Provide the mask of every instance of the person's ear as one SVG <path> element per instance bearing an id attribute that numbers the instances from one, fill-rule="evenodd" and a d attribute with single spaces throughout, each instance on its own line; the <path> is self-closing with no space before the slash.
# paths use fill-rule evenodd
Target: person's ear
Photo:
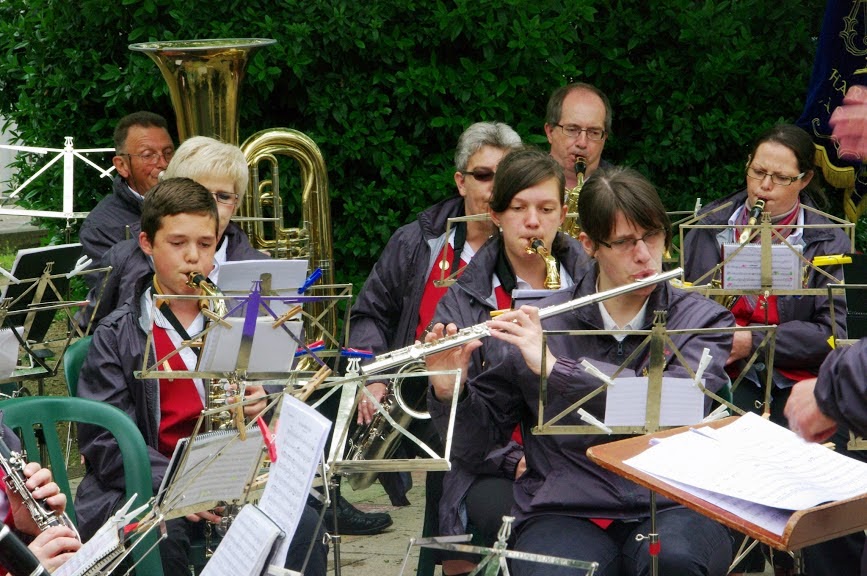
<path id="1" fill-rule="evenodd" d="M 124 179 L 128 179 L 131 173 L 128 165 L 126 157 L 117 155 L 112 158 L 112 162 L 118 174 Z"/>
<path id="2" fill-rule="evenodd" d="M 589 236 L 585 232 L 581 232 L 578 239 L 588 256 L 592 258 L 595 256 L 595 250 L 596 252 L 595 244 Z"/>
<path id="3" fill-rule="evenodd" d="M 138 239 L 139 245 L 142 251 L 149 256 L 153 256 L 153 248 L 152 244 L 150 240 L 145 232 L 140 232 Z"/>

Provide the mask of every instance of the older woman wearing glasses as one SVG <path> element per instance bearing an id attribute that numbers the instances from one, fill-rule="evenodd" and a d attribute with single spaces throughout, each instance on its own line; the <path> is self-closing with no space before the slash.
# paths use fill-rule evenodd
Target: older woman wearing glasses
<path id="1" fill-rule="evenodd" d="M 840 228 L 803 228 L 804 225 L 832 225 L 827 218 L 803 207 L 816 207 L 814 200 L 825 201 L 824 194 L 815 181 L 813 168 L 814 146 L 810 136 L 796 125 L 781 124 L 768 129 L 756 141 L 747 159 L 745 171 L 746 189 L 707 205 L 700 213 L 708 215 L 699 224 L 720 225 L 720 229 L 696 228 L 688 233 L 684 242 L 686 280 L 695 281 L 721 262 L 723 243 L 739 242 L 743 226 L 747 224 L 750 212 L 759 200 L 764 201 L 764 211 L 769 212 L 775 230 L 791 245 L 803 247 L 803 255 L 808 261 L 817 256 L 850 252 L 851 247 L 848 238 Z M 771 404 L 771 419 L 785 426 L 783 409 L 792 387 L 797 381 L 816 376 L 823 361 L 831 350 L 829 338 L 832 334 L 831 307 L 834 306 L 838 334 L 845 334 L 846 300 L 841 296 L 830 302 L 827 296 L 739 296 L 731 307 L 739 325 L 777 324 L 776 343 L 773 361 L 773 386 Z M 764 365 L 752 369 L 734 392 L 735 405 L 755 411 L 763 400 Z M 761 333 L 737 332 L 727 366 L 730 375 L 736 376 L 745 362 L 753 353 L 763 337 Z M 829 562 L 829 572 L 823 572 L 817 563 L 816 550 L 809 549 L 806 555 L 809 574 L 850 573 Z M 803 280 L 806 288 L 818 288 L 828 285 L 830 279 L 811 269 Z M 822 268 L 842 282 L 843 272 L 839 265 Z M 845 448 L 845 437 L 839 436 L 841 448 Z M 759 234 L 754 234 L 751 242 L 760 242 Z M 728 202 L 731 206 L 714 212 Z M 774 243 L 782 241 L 775 236 Z"/>

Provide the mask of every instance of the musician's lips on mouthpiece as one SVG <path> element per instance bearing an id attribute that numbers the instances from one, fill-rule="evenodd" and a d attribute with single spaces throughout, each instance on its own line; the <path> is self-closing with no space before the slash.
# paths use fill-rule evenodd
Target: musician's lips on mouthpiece
<path id="1" fill-rule="evenodd" d="M 653 270 L 648 270 L 637 273 L 633 277 L 636 281 L 645 279 L 653 276 L 657 274 L 657 272 Z"/>

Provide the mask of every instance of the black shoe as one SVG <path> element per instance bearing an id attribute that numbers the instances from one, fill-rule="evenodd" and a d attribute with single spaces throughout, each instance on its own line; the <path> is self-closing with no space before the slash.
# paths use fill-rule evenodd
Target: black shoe
<path id="1" fill-rule="evenodd" d="M 324 519 L 326 530 L 344 535 L 373 535 L 382 533 L 385 529 L 392 525 L 393 521 L 388 513 L 362 512 L 341 496 L 337 496 L 338 522 L 339 531 L 334 528 L 333 508 L 330 506 L 325 510 Z"/>

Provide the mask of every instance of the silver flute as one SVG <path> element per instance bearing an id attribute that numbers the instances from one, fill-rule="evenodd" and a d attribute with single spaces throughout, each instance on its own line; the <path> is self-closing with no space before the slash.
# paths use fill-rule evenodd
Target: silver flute
<path id="1" fill-rule="evenodd" d="M 65 513 L 60 515 L 50 508 L 44 500 L 37 500 L 25 484 L 26 480 L 23 470 L 27 463 L 25 451 L 19 452 L 12 451 L 0 437 L 0 467 L 3 471 L 3 480 L 10 491 L 17 493 L 21 498 L 41 533 L 53 526 L 67 526 L 77 532 L 71 520 Z"/>
<path id="2" fill-rule="evenodd" d="M 361 372 L 366 375 L 380 373 L 424 357 L 460 346 L 474 340 L 489 336 L 491 332 L 485 322 L 459 330 L 456 334 L 444 337 L 434 342 L 416 344 L 380 355 L 375 357 L 373 362 L 361 366 Z M 549 306 L 539 310 L 540 319 L 551 317 L 571 310 L 619 296 L 645 287 L 681 277 L 683 272 L 682 268 L 677 268 L 670 271 L 656 274 L 625 285 L 585 296 L 560 304 Z"/>

